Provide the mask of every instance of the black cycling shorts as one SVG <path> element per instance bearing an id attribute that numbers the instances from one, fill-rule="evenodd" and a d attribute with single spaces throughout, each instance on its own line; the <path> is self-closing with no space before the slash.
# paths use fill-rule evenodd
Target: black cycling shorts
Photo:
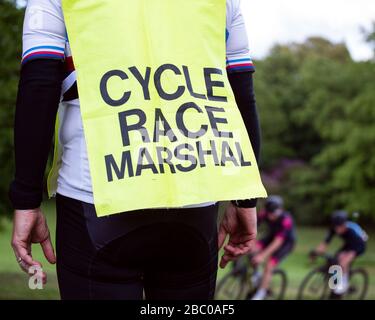
<path id="1" fill-rule="evenodd" d="M 290 254 L 294 248 L 295 242 L 290 240 L 288 241 L 284 241 L 280 248 L 279 248 L 273 253 L 271 257 L 271 261 L 273 264 L 275 266 L 281 263 L 282 260 L 286 258 L 286 256 Z M 260 246 L 264 249 L 265 248 L 272 242 L 274 238 L 269 236 L 262 239 L 258 242 Z"/>
<path id="2" fill-rule="evenodd" d="M 61 299 L 129 299 L 136 300 L 145 298 L 154 300 L 165 299 L 213 299 L 216 280 L 218 256 L 217 239 L 217 219 L 218 205 L 190 209 L 156 209 L 142 210 L 98 218 L 93 205 L 62 196 L 57 194 L 57 229 L 56 234 L 57 272 Z"/>
<path id="3" fill-rule="evenodd" d="M 340 248 L 336 254 L 336 256 L 343 252 L 347 252 L 354 251 L 357 257 L 363 255 L 366 250 L 366 244 L 364 241 L 363 243 L 351 244 L 345 244 Z"/>

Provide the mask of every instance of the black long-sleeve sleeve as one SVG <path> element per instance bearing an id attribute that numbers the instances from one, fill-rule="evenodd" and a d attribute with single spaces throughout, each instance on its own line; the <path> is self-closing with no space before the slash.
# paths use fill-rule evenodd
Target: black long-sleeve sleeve
<path id="1" fill-rule="evenodd" d="M 237 104 L 245 124 L 252 146 L 256 159 L 259 162 L 261 144 L 261 133 L 257 111 L 253 83 L 253 77 L 251 72 L 243 72 L 239 73 L 230 73 L 228 76 Z M 235 201 L 234 204 L 240 207 L 251 208 L 256 207 L 257 201 L 256 199 L 250 199 L 248 200 L 243 200 Z"/>
<path id="2" fill-rule="evenodd" d="M 335 233 L 333 229 L 331 228 L 330 228 L 326 235 L 325 239 L 324 240 L 325 243 L 327 244 L 331 243 L 332 240 L 335 235 Z"/>
<path id="3" fill-rule="evenodd" d="M 49 152 L 51 148 L 56 116 L 60 99 L 63 76 L 63 62 L 57 60 L 47 59 L 45 60 L 34 60 L 27 63 L 22 67 L 21 71 L 17 98 L 14 131 L 15 161 L 16 168 L 15 173 L 15 177 L 10 186 L 9 191 L 9 196 L 14 209 L 33 209 L 39 207 L 42 201 L 43 187 L 43 179 Z"/>

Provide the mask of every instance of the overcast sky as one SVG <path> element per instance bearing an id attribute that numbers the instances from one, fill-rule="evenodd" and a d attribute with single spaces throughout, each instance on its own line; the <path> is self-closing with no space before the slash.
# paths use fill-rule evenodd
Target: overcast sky
<path id="1" fill-rule="evenodd" d="M 320 35 L 334 41 L 345 41 L 347 44 L 354 59 L 359 60 L 367 59 L 371 57 L 373 52 L 369 46 L 364 43 L 360 28 L 363 27 L 370 29 L 373 21 L 375 21 L 375 0 L 242 0 L 242 10 L 246 21 L 251 49 L 253 58 L 262 58 L 274 43 L 286 43 L 292 41 L 303 41 L 306 37 Z M 19 0 L 19 4 L 27 1 Z"/>
<path id="2" fill-rule="evenodd" d="M 262 0 L 255 1 L 251 0 L 242 0 L 242 10 L 246 21 L 252 54 L 254 58 L 259 58 L 263 57 L 274 43 L 284 43 L 292 41 L 303 41 L 307 36 L 316 35 L 324 36 L 335 41 L 345 41 L 347 44 L 354 59 L 358 60 L 371 58 L 373 52 L 369 46 L 363 43 L 363 36 L 359 28 L 364 27 L 370 29 L 372 21 L 375 21 L 375 0 Z"/>

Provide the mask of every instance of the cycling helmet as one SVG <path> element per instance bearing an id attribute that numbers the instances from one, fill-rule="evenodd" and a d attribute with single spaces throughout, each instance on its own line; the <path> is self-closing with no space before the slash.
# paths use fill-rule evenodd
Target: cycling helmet
<path id="1" fill-rule="evenodd" d="M 270 213 L 271 213 L 283 207 L 283 201 L 282 197 L 274 195 L 268 197 L 265 204 L 265 210 Z"/>
<path id="2" fill-rule="evenodd" d="M 347 222 L 348 218 L 348 215 L 346 211 L 340 210 L 339 211 L 335 211 L 332 215 L 331 219 L 331 223 L 333 227 L 340 226 Z"/>

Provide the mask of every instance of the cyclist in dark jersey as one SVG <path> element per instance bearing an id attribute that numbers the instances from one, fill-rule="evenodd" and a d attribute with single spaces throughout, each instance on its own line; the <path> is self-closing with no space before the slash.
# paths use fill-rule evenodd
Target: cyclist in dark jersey
<path id="1" fill-rule="evenodd" d="M 265 262 L 265 267 L 260 286 L 256 293 L 252 298 L 254 300 L 262 300 L 266 297 L 266 293 L 272 276 L 273 271 L 278 264 L 293 250 L 296 239 L 293 220 L 290 214 L 283 209 L 283 199 L 278 196 L 271 196 L 266 200 L 265 209 L 260 212 L 258 218 L 258 225 L 264 223 L 267 225 L 268 231 L 265 237 L 258 241 L 257 246 L 256 253 L 252 260 L 254 265 L 258 265 Z"/>
<path id="2" fill-rule="evenodd" d="M 338 286 L 334 291 L 335 294 L 340 295 L 344 294 L 347 290 L 349 285 L 349 272 L 350 266 L 356 258 L 364 253 L 366 249 L 366 244 L 368 237 L 364 230 L 356 223 L 349 221 L 347 212 L 343 211 L 335 211 L 332 216 L 330 228 L 324 240 L 316 249 L 316 253 L 321 254 L 325 253 L 334 236 L 337 235 L 342 239 L 344 243 L 342 247 L 337 251 L 336 255 L 338 263 L 342 268 L 343 272 L 342 286 Z"/>

